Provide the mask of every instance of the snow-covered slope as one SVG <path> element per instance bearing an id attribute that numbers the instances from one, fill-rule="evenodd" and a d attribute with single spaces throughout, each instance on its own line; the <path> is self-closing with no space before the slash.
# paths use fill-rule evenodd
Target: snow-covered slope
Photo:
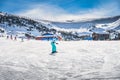
<path id="1" fill-rule="evenodd" d="M 31 20 L 33 19 L 18 16 L 5 13 L 0 13 L 0 28 L 5 30 L 3 31 L 8 35 L 18 35 L 22 33 L 23 34 L 27 34 L 31 36 L 35 36 L 34 37 L 42 35 L 44 33 L 51 32 L 49 33 L 54 33 L 54 31 L 49 26 L 45 24 L 41 21 L 42 22 L 35 21 L 37 20 Z"/>
<path id="2" fill-rule="evenodd" d="M 120 27 L 120 17 L 119 19 L 111 23 L 103 24 L 97 24 L 96 27 L 99 28 L 108 29 L 106 30 L 114 29 L 118 29 L 116 30 L 120 29 L 119 25 Z"/>
<path id="3" fill-rule="evenodd" d="M 92 34 L 90 33 L 96 32 L 94 33 L 99 33 L 103 34 L 104 33 L 108 33 L 108 31 L 110 31 L 114 30 L 114 32 L 119 32 L 120 30 L 120 16 L 117 16 L 113 17 L 104 18 L 96 19 L 88 20 L 84 21 L 86 20 L 82 21 L 75 21 L 73 20 L 69 22 L 51 22 L 52 25 L 56 25 L 57 27 L 54 28 L 57 30 L 59 30 L 72 32 L 76 32 L 81 35 L 81 34 L 86 35 L 86 34 L 86 32 L 88 36 Z M 84 32 L 85 34 L 83 34 Z"/>
<path id="4" fill-rule="evenodd" d="M 117 16 L 113 17 L 105 18 L 95 19 L 83 21 L 79 21 L 65 22 L 51 22 L 61 28 L 68 28 L 66 29 L 71 28 L 78 28 L 76 29 L 83 28 L 89 28 L 96 25 L 97 24 L 103 24 L 112 23 L 118 20 L 119 18 L 120 20 L 120 16 Z"/>
<path id="5" fill-rule="evenodd" d="M 67 22 L 69 21 L 65 22 L 53 22 L 45 20 L 33 20 L 29 18 L 22 17 L 9 14 L 5 13 L 0 13 L 0 33 L 3 29 L 4 31 L 7 35 L 19 35 L 23 34 L 31 36 L 32 38 L 36 38 L 34 37 L 39 36 L 45 33 L 49 33 L 56 34 L 61 36 L 66 40 L 75 40 L 79 38 L 83 35 L 92 36 L 90 35 L 94 32 L 99 33 L 106 33 L 109 29 L 109 31 L 114 29 L 115 31 L 116 29 L 116 33 L 119 29 L 120 31 L 120 16 L 111 17 L 107 18 L 95 19 L 84 21 L 86 20 L 82 21 L 74 21 L 74 20 Z"/>
<path id="6" fill-rule="evenodd" d="M 109 25 L 115 29 L 120 29 L 120 17 L 118 20 L 114 22 L 109 24 Z"/>
<path id="7" fill-rule="evenodd" d="M 33 41 L 35 40 L 26 41 L 22 42 L 18 40 L 17 41 L 13 41 L 5 38 L 0 38 L 0 80 L 119 80 L 120 78 L 120 52 L 119 46 L 120 48 L 120 42 L 118 41 L 75 41 L 63 42 L 65 41 L 58 42 L 57 49 L 58 53 L 57 53 L 54 55 L 49 55 L 51 52 L 51 47 L 50 42 L 46 41 Z"/>

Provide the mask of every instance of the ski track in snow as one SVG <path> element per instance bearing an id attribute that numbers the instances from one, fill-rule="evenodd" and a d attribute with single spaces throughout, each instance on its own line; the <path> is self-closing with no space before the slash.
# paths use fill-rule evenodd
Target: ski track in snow
<path id="1" fill-rule="evenodd" d="M 59 41 L 57 47 L 58 53 L 57 53 L 54 55 L 49 55 L 51 52 L 51 46 L 49 41 L 38 41 L 32 40 L 21 42 L 20 40 L 16 41 L 8 40 L 4 38 L 0 38 L 0 80 L 120 80 L 120 48 L 120 41 L 65 41 Z"/>

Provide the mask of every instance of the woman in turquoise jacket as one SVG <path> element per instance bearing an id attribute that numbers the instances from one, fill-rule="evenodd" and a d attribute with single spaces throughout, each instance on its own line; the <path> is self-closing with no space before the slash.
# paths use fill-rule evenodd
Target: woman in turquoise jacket
<path id="1" fill-rule="evenodd" d="M 52 50 L 52 54 L 57 52 L 56 49 L 56 42 L 54 41 L 51 42 Z"/>

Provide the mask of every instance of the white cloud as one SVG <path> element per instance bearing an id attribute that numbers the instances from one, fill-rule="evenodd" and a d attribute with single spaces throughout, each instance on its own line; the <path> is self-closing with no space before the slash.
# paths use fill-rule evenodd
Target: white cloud
<path id="1" fill-rule="evenodd" d="M 86 19 L 84 20 L 91 18 L 98 18 L 105 17 L 109 16 L 118 15 L 119 11 L 118 9 L 119 9 L 117 4 L 115 3 L 109 3 L 111 4 L 102 5 L 93 9 L 90 9 L 86 11 L 84 10 L 79 10 L 79 11 L 72 14 L 68 12 L 64 9 L 54 5 L 43 4 L 39 4 L 31 6 L 29 9 L 16 13 L 17 15 L 31 17 L 29 18 L 42 19 L 47 20 L 58 21 L 73 20 L 82 20 Z"/>

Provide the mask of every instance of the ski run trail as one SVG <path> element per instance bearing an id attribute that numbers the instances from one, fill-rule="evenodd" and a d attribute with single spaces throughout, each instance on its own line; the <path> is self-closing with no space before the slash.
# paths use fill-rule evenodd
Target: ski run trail
<path id="1" fill-rule="evenodd" d="M 24 42 L 22 42 L 19 40 L 16 41 L 8 39 L 2 38 L 0 38 L 0 80 L 120 80 L 120 41 L 56 41 L 60 44 L 57 45 L 57 51 L 59 52 L 53 55 L 50 55 L 51 51 L 51 48 L 50 41 L 44 41 L 28 40 L 24 40 Z"/>

